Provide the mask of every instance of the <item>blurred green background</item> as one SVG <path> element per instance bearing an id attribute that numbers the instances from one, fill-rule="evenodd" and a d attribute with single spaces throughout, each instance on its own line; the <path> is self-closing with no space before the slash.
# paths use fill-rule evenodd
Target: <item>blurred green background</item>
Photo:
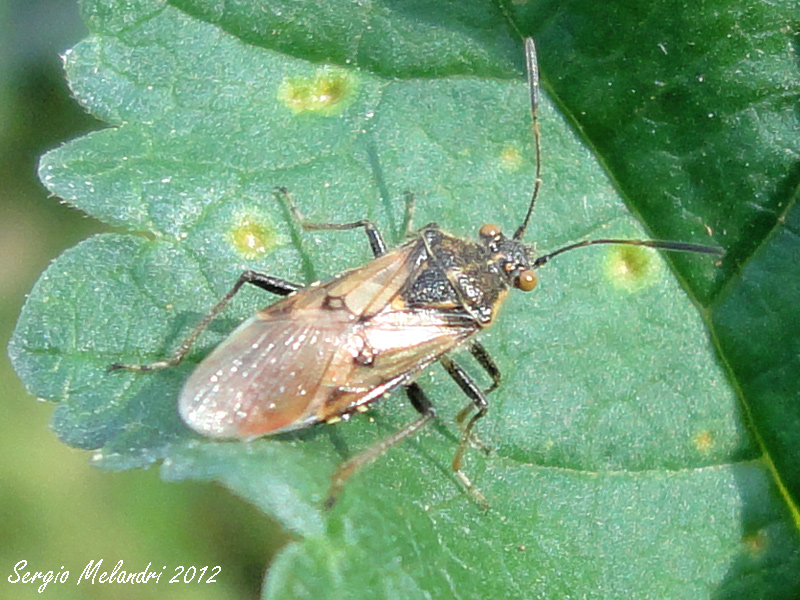
<path id="1" fill-rule="evenodd" d="M 103 125 L 89 116 L 70 98 L 59 55 L 87 35 L 75 0 L 0 0 L 0 346 L 0 387 L 4 416 L 0 421 L 0 576 L 0 598 L 40 598 L 35 585 L 7 582 L 18 560 L 28 560 L 27 571 L 70 570 L 69 584 L 50 584 L 44 593 L 60 598 L 157 598 L 168 592 L 171 598 L 258 598 L 264 571 L 274 550 L 285 542 L 285 536 L 259 512 L 219 487 L 200 483 L 167 484 L 159 479 L 157 469 L 122 473 L 106 473 L 89 465 L 90 454 L 61 444 L 47 426 L 54 406 L 29 396 L 11 368 L 5 350 L 24 299 L 43 269 L 62 251 L 104 227 L 49 196 L 36 177 L 38 156 L 64 142 Z M 152 561 L 151 571 L 167 567 L 159 585 L 74 585 L 87 561 L 101 559 L 109 570 L 122 558 L 126 570 L 139 571 Z M 222 571 L 217 584 L 164 584 L 177 566 L 221 565 Z"/>

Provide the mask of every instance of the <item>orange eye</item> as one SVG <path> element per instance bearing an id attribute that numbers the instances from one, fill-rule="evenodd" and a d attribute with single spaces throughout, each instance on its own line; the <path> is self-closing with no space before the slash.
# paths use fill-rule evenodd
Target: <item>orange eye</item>
<path id="1" fill-rule="evenodd" d="M 501 235 L 501 229 L 497 226 L 493 224 L 483 224 L 479 230 L 479 236 L 486 238 L 494 238 Z"/>
<path id="2" fill-rule="evenodd" d="M 523 270 L 520 274 L 515 284 L 517 288 L 523 291 L 529 291 L 533 290 L 536 286 L 538 280 L 536 274 L 531 270 Z"/>

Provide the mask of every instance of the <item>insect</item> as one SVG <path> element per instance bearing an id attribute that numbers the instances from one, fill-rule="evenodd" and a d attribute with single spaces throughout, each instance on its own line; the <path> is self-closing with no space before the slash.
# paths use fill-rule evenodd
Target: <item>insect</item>
<path id="1" fill-rule="evenodd" d="M 594 239 L 578 242 L 538 257 L 522 241 L 541 187 L 541 151 L 538 119 L 539 81 L 534 41 L 527 39 L 525 44 L 536 158 L 536 180 L 524 220 L 510 238 L 497 225 L 485 224 L 480 228 L 478 241 L 465 240 L 446 233 L 436 224 L 426 225 L 399 247 L 388 250 L 378 229 L 367 220 L 343 224 L 310 223 L 303 218 L 284 188 L 278 192 L 297 222 L 306 230 L 364 229 L 375 257 L 371 262 L 328 281 L 305 287 L 253 271 L 243 272 L 234 286 L 205 316 L 171 358 L 146 365 L 112 364 L 111 369 L 146 371 L 178 365 L 201 334 L 246 283 L 284 297 L 244 322 L 197 366 L 184 385 L 179 401 L 179 411 L 187 426 L 208 437 L 248 439 L 301 429 L 322 422 L 331 423 L 349 418 L 389 392 L 402 387 L 420 416 L 398 431 L 342 464 L 333 477 L 327 504 L 333 504 L 347 479 L 357 470 L 434 419 L 437 411 L 414 378 L 431 364 L 439 361 L 470 400 L 457 417 L 462 433 L 451 467 L 466 489 L 484 506 L 488 503 L 462 470 L 463 454 L 471 442 L 474 425 L 488 412 L 487 395 L 501 383 L 500 370 L 484 347 L 473 336 L 493 324 L 510 288 L 531 292 L 537 282 L 535 270 L 563 252 L 594 244 L 628 244 L 674 251 L 720 254 L 717 249 L 687 243 L 645 240 Z M 464 345 L 492 380 L 491 386 L 483 390 L 448 354 L 451 350 Z"/>

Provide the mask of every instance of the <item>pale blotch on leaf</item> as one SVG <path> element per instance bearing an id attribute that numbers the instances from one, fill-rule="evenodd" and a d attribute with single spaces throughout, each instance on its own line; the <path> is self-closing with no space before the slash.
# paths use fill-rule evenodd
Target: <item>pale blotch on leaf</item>
<path id="1" fill-rule="evenodd" d="M 317 71 L 313 77 L 296 77 L 285 80 L 278 89 L 278 98 L 294 113 L 314 113 L 326 116 L 337 114 L 346 108 L 355 95 L 356 81 L 352 74 L 346 71 L 335 69 L 325 68 Z"/>
<path id="2" fill-rule="evenodd" d="M 743 537 L 742 542 L 747 552 L 754 558 L 761 556 L 765 552 L 769 542 L 767 534 L 762 530 Z"/>
<path id="3" fill-rule="evenodd" d="M 251 215 L 242 215 L 234 226 L 229 230 L 228 237 L 236 252 L 246 259 L 251 260 L 256 259 L 268 253 L 279 242 L 272 226 L 264 219 L 259 219 Z"/>
<path id="4" fill-rule="evenodd" d="M 709 452 L 714 447 L 714 437 L 712 433 L 706 429 L 696 434 L 692 439 L 693 444 L 698 451 L 705 454 Z"/>
<path id="5" fill-rule="evenodd" d="M 604 275 L 616 288 L 630 292 L 636 292 L 648 287 L 657 281 L 661 267 L 660 260 L 655 251 L 635 246 L 616 246 L 609 251 L 604 267 Z"/>
<path id="6" fill-rule="evenodd" d="M 523 160 L 522 155 L 518 148 L 512 144 L 508 143 L 502 150 L 500 156 L 500 164 L 503 169 L 507 171 L 517 171 L 522 164 Z"/>

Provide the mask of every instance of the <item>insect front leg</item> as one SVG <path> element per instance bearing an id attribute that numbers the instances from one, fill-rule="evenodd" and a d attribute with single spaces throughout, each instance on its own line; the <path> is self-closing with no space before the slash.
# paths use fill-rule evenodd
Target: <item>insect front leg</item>
<path id="1" fill-rule="evenodd" d="M 473 401 L 458 414 L 457 421 L 460 425 L 473 408 L 477 408 L 477 412 L 471 417 L 463 428 L 461 438 L 452 462 L 452 469 L 467 489 L 484 507 L 488 508 L 488 503 L 485 498 L 475 487 L 462 469 L 464 452 L 472 439 L 472 431 L 476 422 L 485 415 L 488 410 L 488 403 L 484 393 L 466 372 L 450 358 L 445 355 L 439 359 L 445 369 L 462 390 Z M 493 366 L 499 378 L 499 371 L 489 358 L 489 363 Z M 485 349 L 481 348 L 485 354 Z"/>
<path id="2" fill-rule="evenodd" d="M 364 219 L 354 222 L 341 224 L 329 223 L 318 223 L 307 221 L 294 203 L 286 188 L 278 187 L 277 191 L 289 210 L 294 220 L 305 230 L 348 230 L 352 229 L 363 228 L 368 238 L 373 253 L 376 257 L 385 253 L 387 248 L 384 239 L 375 225 L 371 221 Z"/>
<path id="3" fill-rule="evenodd" d="M 404 387 L 411 403 L 421 416 L 390 436 L 371 446 L 345 462 L 340 466 L 332 478 L 332 483 L 329 489 L 326 508 L 332 507 L 347 480 L 358 470 L 376 459 L 384 452 L 401 441 L 419 431 L 422 427 L 435 418 L 436 414 L 433 406 L 418 384 L 412 383 Z"/>
<path id="4" fill-rule="evenodd" d="M 231 289 L 206 315 L 195 327 L 170 358 L 147 364 L 132 364 L 114 363 L 108 367 L 108 371 L 123 370 L 139 372 L 157 370 L 177 365 L 180 363 L 202 333 L 246 283 L 254 285 L 269 292 L 282 296 L 286 296 L 301 289 L 304 287 L 284 280 L 249 270 L 242 273 L 237 281 Z"/>
<path id="5" fill-rule="evenodd" d="M 412 236 L 414 232 L 413 229 L 413 220 L 416 204 L 416 200 L 412 192 L 406 191 L 404 193 L 406 204 L 406 208 L 403 226 L 403 234 L 404 238 L 408 238 Z"/>

